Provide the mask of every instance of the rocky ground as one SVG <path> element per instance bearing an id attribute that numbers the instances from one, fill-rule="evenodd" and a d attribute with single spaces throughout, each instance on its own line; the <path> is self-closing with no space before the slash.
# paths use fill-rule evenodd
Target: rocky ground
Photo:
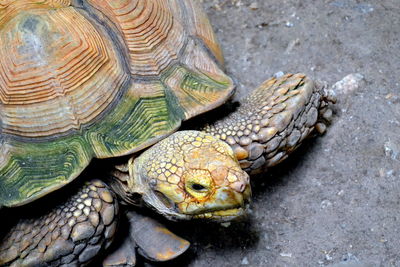
<path id="1" fill-rule="evenodd" d="M 251 212 L 245 222 L 232 224 L 228 227 L 195 223 L 171 225 L 177 233 L 192 241 L 192 248 L 184 257 L 169 265 L 199 267 L 212 266 L 400 266 L 400 214 L 399 210 L 400 190 L 400 27 L 400 5 L 398 0 L 365 1 L 353 0 L 202 0 L 203 4 L 210 17 L 225 53 L 227 70 L 238 82 L 238 97 L 244 95 L 267 78 L 278 72 L 303 72 L 318 80 L 324 81 L 336 91 L 339 100 L 335 108 L 336 114 L 332 125 L 324 136 L 307 143 L 288 161 L 266 174 L 254 178 L 254 199 Z"/>

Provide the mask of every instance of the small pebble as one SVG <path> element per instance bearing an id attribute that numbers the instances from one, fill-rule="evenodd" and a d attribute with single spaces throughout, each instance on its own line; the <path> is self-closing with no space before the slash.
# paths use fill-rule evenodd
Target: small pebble
<path id="1" fill-rule="evenodd" d="M 247 257 L 244 257 L 241 262 L 241 265 L 249 265 L 249 262 Z"/>
<path id="2" fill-rule="evenodd" d="M 294 26 L 294 24 L 292 22 L 288 21 L 285 23 L 285 26 L 290 28 Z"/>
<path id="3" fill-rule="evenodd" d="M 284 74 L 284 72 L 283 71 L 279 71 L 275 73 L 274 76 L 275 78 L 279 78 L 283 76 Z"/>
<path id="4" fill-rule="evenodd" d="M 364 76 L 362 74 L 358 73 L 354 73 L 346 76 L 341 80 L 335 83 L 332 88 L 336 93 L 341 94 L 349 94 L 355 91 L 360 88 L 361 85 L 364 80 Z"/>
<path id="5" fill-rule="evenodd" d="M 300 43 L 300 39 L 298 38 L 296 39 L 295 39 L 289 42 L 289 43 L 286 49 L 285 53 L 290 53 L 294 48 L 294 47 L 299 45 Z"/>
<path id="6" fill-rule="evenodd" d="M 322 201 L 320 207 L 321 205 L 321 209 L 324 209 L 329 207 L 332 206 L 332 202 L 328 200 L 324 200 Z"/>
<path id="7" fill-rule="evenodd" d="M 388 140 L 390 141 L 385 142 L 384 147 L 385 154 L 386 156 L 392 158 L 390 159 L 395 160 L 398 158 L 400 151 L 400 146 L 392 141 L 393 140 Z"/>
<path id="8" fill-rule="evenodd" d="M 366 14 L 370 13 L 374 11 L 374 9 L 373 5 L 369 4 L 363 4 L 361 3 L 356 5 L 356 10 L 357 10 L 362 13 L 365 14 Z"/>
<path id="9" fill-rule="evenodd" d="M 249 8 L 252 10 L 257 10 L 259 7 L 257 2 L 254 2 L 250 4 Z"/>
<path id="10" fill-rule="evenodd" d="M 346 253 L 348 254 L 342 256 L 342 262 L 359 262 L 359 259 L 354 255 L 350 253 Z"/>
<path id="11" fill-rule="evenodd" d="M 394 170 L 389 170 L 386 172 L 386 176 L 389 177 L 393 176 L 394 174 Z"/>
<path id="12" fill-rule="evenodd" d="M 329 253 L 325 255 L 325 259 L 328 261 L 332 261 L 333 259 L 333 258 Z"/>

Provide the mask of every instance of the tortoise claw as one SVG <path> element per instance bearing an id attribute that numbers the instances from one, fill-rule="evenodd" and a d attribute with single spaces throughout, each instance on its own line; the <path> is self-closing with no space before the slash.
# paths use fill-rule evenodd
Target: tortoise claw
<path id="1" fill-rule="evenodd" d="M 138 247 L 138 253 L 149 260 L 158 262 L 169 261 L 181 255 L 189 248 L 190 244 L 188 241 L 176 235 L 167 229 L 164 225 L 153 219 L 134 212 L 129 212 L 128 216 L 130 223 L 130 236 L 135 242 Z"/>
<path id="2" fill-rule="evenodd" d="M 331 124 L 333 119 L 333 109 L 332 105 L 336 103 L 337 99 L 335 93 L 331 90 L 326 89 L 326 85 L 322 85 L 318 83 L 317 82 L 317 86 L 320 88 L 321 98 L 321 102 L 319 108 L 319 113 L 318 120 L 315 126 L 317 133 L 321 135 L 325 133 L 327 128 L 327 126 Z"/>

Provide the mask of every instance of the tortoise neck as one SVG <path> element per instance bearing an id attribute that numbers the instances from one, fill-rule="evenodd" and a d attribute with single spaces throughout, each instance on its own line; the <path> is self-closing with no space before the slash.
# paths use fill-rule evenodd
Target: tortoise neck
<path id="1" fill-rule="evenodd" d="M 133 179 L 129 170 L 129 163 L 120 165 L 116 165 L 114 169 L 111 172 L 109 176 L 109 184 L 112 189 L 118 197 L 121 200 L 122 204 L 129 205 L 142 206 L 142 195 L 139 193 L 132 190 L 131 181 L 132 183 Z"/>

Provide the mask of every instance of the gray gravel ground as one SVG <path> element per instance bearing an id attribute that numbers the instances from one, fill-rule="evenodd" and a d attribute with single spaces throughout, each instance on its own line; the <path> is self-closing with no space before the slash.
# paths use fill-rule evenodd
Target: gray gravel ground
<path id="1" fill-rule="evenodd" d="M 238 95 L 242 96 L 276 72 L 303 72 L 334 87 L 338 97 L 334 121 L 325 135 L 307 143 L 288 161 L 264 175 L 254 178 L 254 200 L 251 213 L 245 222 L 235 223 L 228 227 L 195 223 L 172 225 L 176 232 L 192 241 L 191 251 L 172 265 L 200 267 L 208 266 L 400 266 L 400 215 L 399 211 L 400 179 L 400 12 L 400 0 L 361 1 L 349 0 L 202 0 L 203 4 L 215 28 L 226 57 L 227 70 L 238 82 Z"/>
<path id="2" fill-rule="evenodd" d="M 238 82 L 238 99 L 277 72 L 303 72 L 333 88 L 338 98 L 333 123 L 324 136 L 309 141 L 285 162 L 267 173 L 252 179 L 254 192 L 251 211 L 245 221 L 233 223 L 227 227 L 199 222 L 167 223 L 172 231 L 193 242 L 190 250 L 177 260 L 160 266 L 188 266 L 192 267 L 235 266 L 400 266 L 400 211 L 400 48 L 400 0 L 196 0 L 202 2 L 213 24 L 225 53 L 227 70 Z M 142 262 L 141 266 L 152 266 Z"/>

